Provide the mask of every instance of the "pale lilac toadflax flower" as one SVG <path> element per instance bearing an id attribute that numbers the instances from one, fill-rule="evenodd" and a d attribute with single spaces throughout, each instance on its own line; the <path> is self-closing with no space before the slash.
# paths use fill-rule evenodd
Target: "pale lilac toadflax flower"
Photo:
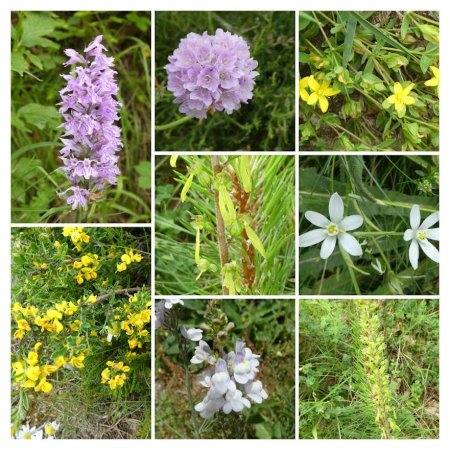
<path id="1" fill-rule="evenodd" d="M 102 44 L 102 36 L 98 35 L 85 49 L 83 56 L 71 48 L 64 51 L 69 58 L 63 66 L 76 65 L 69 75 L 62 75 L 68 84 L 60 92 L 61 99 L 59 112 L 64 117 L 64 122 L 61 126 L 66 130 L 61 138 L 64 146 L 60 152 L 60 157 L 63 162 L 62 169 L 65 173 L 72 186 L 60 195 L 67 195 L 67 202 L 73 209 L 86 206 L 88 199 L 94 197 L 96 193 L 102 191 L 107 184 L 114 185 L 120 172 L 117 166 L 118 158 L 117 154 L 122 146 L 121 136 L 121 129 L 113 123 L 119 119 L 118 112 L 120 105 L 115 96 L 119 90 L 114 77 L 116 73 L 112 68 L 114 66 L 112 57 L 108 57 L 103 53 L 106 49 Z"/>
<path id="2" fill-rule="evenodd" d="M 169 58 L 169 63 L 165 66 L 168 76 L 167 89 L 175 95 L 174 103 L 179 104 L 179 112 L 201 119 L 206 118 L 208 111 L 224 111 L 228 114 L 239 109 L 242 103 L 247 103 L 253 96 L 254 80 L 259 74 L 255 70 L 258 64 L 250 55 L 249 47 L 244 38 L 218 28 L 213 36 L 205 32 L 201 35 L 194 33 L 189 33 L 185 38 L 181 40 L 179 46 Z"/>

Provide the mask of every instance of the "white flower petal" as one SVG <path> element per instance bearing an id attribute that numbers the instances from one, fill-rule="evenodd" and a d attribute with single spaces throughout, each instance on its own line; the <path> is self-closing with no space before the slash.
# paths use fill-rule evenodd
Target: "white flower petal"
<path id="1" fill-rule="evenodd" d="M 433 213 L 426 218 L 420 226 L 419 228 L 420 230 L 424 230 L 428 229 L 432 226 L 439 221 L 439 211 L 438 211 L 434 213 Z"/>
<path id="2" fill-rule="evenodd" d="M 342 221 L 344 214 L 344 207 L 342 199 L 338 193 L 334 193 L 331 197 L 329 203 L 329 213 L 331 222 L 335 223 L 336 224 Z"/>
<path id="3" fill-rule="evenodd" d="M 299 246 L 302 247 L 308 247 L 316 244 L 323 241 L 326 238 L 327 234 L 325 230 L 321 229 L 316 229 L 300 235 L 299 240 Z"/>
<path id="4" fill-rule="evenodd" d="M 404 232 L 404 236 L 403 237 L 405 241 L 409 241 L 412 240 L 413 236 L 414 233 L 412 229 L 408 229 Z"/>
<path id="5" fill-rule="evenodd" d="M 417 240 L 413 239 L 411 243 L 409 249 L 409 256 L 410 262 L 414 270 L 416 270 L 418 266 L 419 250 L 419 246 Z"/>
<path id="6" fill-rule="evenodd" d="M 417 230 L 419 228 L 420 224 L 420 218 L 421 220 L 420 213 L 420 209 L 419 205 L 413 205 L 410 212 L 410 225 L 413 230 Z"/>
<path id="7" fill-rule="evenodd" d="M 314 225 L 321 228 L 325 228 L 330 224 L 330 220 L 328 219 L 323 215 L 319 213 L 312 211 L 306 211 L 305 214 L 306 219 Z"/>
<path id="8" fill-rule="evenodd" d="M 339 243 L 342 248 L 348 253 L 353 256 L 361 256 L 363 252 L 361 246 L 355 237 L 349 234 L 345 233 L 346 234 L 340 234 L 338 237 Z"/>
<path id="9" fill-rule="evenodd" d="M 439 263 L 439 252 L 433 244 L 426 240 L 422 240 L 424 241 L 419 241 L 419 244 L 421 248 L 428 257 L 432 260 L 437 263 Z"/>
<path id="10" fill-rule="evenodd" d="M 323 259 L 327 259 L 332 253 L 335 247 L 336 243 L 336 236 L 327 236 L 323 243 L 321 247 L 320 253 L 320 257 Z"/>
<path id="11" fill-rule="evenodd" d="M 352 215 L 346 217 L 338 224 L 338 228 L 341 230 L 348 231 L 354 230 L 358 228 L 363 224 L 363 220 L 362 216 L 358 215 Z"/>
<path id="12" fill-rule="evenodd" d="M 435 228 L 433 229 L 427 229 L 426 232 L 427 239 L 429 239 L 439 241 L 439 228 Z"/>

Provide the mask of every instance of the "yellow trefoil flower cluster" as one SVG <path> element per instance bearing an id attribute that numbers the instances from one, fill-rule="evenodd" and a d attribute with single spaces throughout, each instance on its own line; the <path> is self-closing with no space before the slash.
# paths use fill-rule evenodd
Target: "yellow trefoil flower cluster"
<path id="1" fill-rule="evenodd" d="M 122 253 L 121 259 L 121 263 L 117 264 L 117 272 L 122 272 L 126 270 L 128 265 L 129 265 L 133 262 L 135 262 L 139 263 L 143 258 L 139 253 L 134 253 L 132 249 L 127 249 L 123 255 Z"/>
<path id="2" fill-rule="evenodd" d="M 112 327 L 108 328 L 111 335 L 116 336 L 119 334 L 119 327 L 117 323 L 120 322 L 120 330 L 124 331 L 128 337 L 129 348 L 132 350 L 136 348 L 139 349 L 143 347 L 144 342 L 148 342 L 150 337 L 149 329 L 145 329 L 150 322 L 151 318 L 151 312 L 150 308 L 151 304 L 151 300 L 147 300 L 142 296 L 134 295 L 129 297 L 128 303 L 115 309 L 119 312 L 113 318 L 118 322 L 114 322 Z"/>
<path id="3" fill-rule="evenodd" d="M 102 371 L 101 376 L 102 377 L 101 382 L 103 384 L 108 384 L 110 389 L 113 390 L 123 386 L 128 377 L 125 373 L 130 371 L 130 367 L 123 364 L 123 362 L 108 361 L 106 364 L 108 366 Z"/>
<path id="4" fill-rule="evenodd" d="M 406 107 L 415 103 L 416 101 L 414 97 L 408 95 L 414 87 L 415 85 L 414 83 L 410 83 L 405 89 L 400 82 L 395 82 L 393 89 L 394 93 L 387 98 L 387 102 L 394 105 L 397 112 L 400 116 L 404 115 L 406 111 Z"/>
<path id="5" fill-rule="evenodd" d="M 330 81 L 317 81 L 313 75 L 301 78 L 299 83 L 300 91 L 300 95 L 301 99 L 307 103 L 308 105 L 313 106 L 319 103 L 319 106 L 322 112 L 323 113 L 327 112 L 329 105 L 328 97 L 334 96 L 340 93 L 340 90 L 330 87 Z"/>
<path id="6" fill-rule="evenodd" d="M 72 302 L 63 301 L 54 305 L 56 306 L 47 310 L 45 314 L 37 316 L 34 321 L 34 324 L 41 327 L 41 332 L 46 331 L 50 333 L 56 333 L 58 334 L 62 332 L 64 328 L 63 324 L 61 323 L 61 319 L 65 316 L 71 316 L 75 314 L 78 310 L 78 306 Z M 74 329 L 71 327 L 72 331 Z"/>
<path id="7" fill-rule="evenodd" d="M 60 368 L 56 365 L 47 365 L 49 364 L 39 365 L 39 356 L 38 352 L 43 344 L 39 342 L 34 345 L 34 350 L 30 351 L 25 361 L 17 361 L 11 364 L 15 383 L 26 389 L 34 389 L 35 392 L 49 393 L 52 389 L 52 384 L 46 379 L 50 374 L 56 372 Z"/>
<path id="8" fill-rule="evenodd" d="M 97 277 L 97 270 L 99 263 L 99 258 L 97 254 L 88 253 L 73 263 L 73 268 L 79 271 L 78 272 L 75 277 L 78 284 L 83 284 L 84 281 L 95 280 Z"/>
<path id="9" fill-rule="evenodd" d="M 83 231 L 83 227 L 63 227 L 63 231 L 62 233 L 64 237 L 70 237 L 70 238 L 72 242 L 75 246 L 78 251 L 81 251 L 82 243 L 89 243 L 90 239 L 89 235 L 88 235 Z"/>

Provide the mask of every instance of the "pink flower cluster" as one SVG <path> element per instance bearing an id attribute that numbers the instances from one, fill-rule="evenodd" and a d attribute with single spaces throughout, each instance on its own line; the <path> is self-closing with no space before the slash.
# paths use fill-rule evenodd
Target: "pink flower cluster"
<path id="1" fill-rule="evenodd" d="M 255 70 L 258 65 L 257 61 L 250 57 L 249 47 L 245 40 L 239 36 L 217 29 L 215 35 L 190 33 L 185 38 L 181 40 L 179 46 L 169 58 L 169 64 L 165 66 L 168 76 L 167 88 L 175 95 L 174 103 L 180 104 L 179 112 L 201 119 L 206 118 L 208 111 L 224 111 L 229 114 L 240 108 L 241 103 L 247 103 L 253 96 L 253 90 L 255 83 L 255 77 L 259 75 Z"/>

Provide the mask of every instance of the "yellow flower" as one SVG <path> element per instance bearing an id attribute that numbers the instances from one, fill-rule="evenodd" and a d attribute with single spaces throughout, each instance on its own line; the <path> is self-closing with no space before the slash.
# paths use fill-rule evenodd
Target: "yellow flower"
<path id="1" fill-rule="evenodd" d="M 54 243 L 54 247 L 57 249 L 59 249 L 61 247 L 61 243 L 59 241 L 55 241 Z"/>
<path id="2" fill-rule="evenodd" d="M 122 272 L 126 270 L 127 268 L 127 266 L 125 262 L 121 262 L 123 263 L 117 264 L 117 272 Z"/>
<path id="3" fill-rule="evenodd" d="M 309 77 L 304 77 L 299 80 L 299 91 L 301 99 L 306 102 L 307 100 L 308 102 L 309 95 L 310 95 L 307 90 L 308 86 L 308 81 L 310 77 L 308 76 Z"/>
<path id="4" fill-rule="evenodd" d="M 63 356 L 59 356 L 53 360 L 57 368 L 59 368 L 63 366 L 66 362 L 66 358 Z"/>
<path id="5" fill-rule="evenodd" d="M 88 303 L 92 304 L 97 302 L 97 296 L 93 295 L 90 295 L 86 301 L 86 303 Z"/>
<path id="6" fill-rule="evenodd" d="M 12 368 L 14 372 L 14 376 L 17 378 L 18 378 L 25 373 L 25 371 L 23 363 L 21 361 L 17 361 L 17 362 L 12 363 Z"/>
<path id="7" fill-rule="evenodd" d="M 440 73 L 440 71 L 438 67 L 432 66 L 431 65 L 432 74 L 433 72 L 433 77 L 425 82 L 424 84 L 427 86 L 433 87 L 437 87 L 439 93 Z"/>
<path id="8" fill-rule="evenodd" d="M 64 309 L 64 314 L 71 316 L 72 315 L 78 310 L 78 306 L 73 303 L 74 302 L 69 302 L 68 306 Z"/>
<path id="9" fill-rule="evenodd" d="M 37 381 L 41 373 L 41 368 L 38 366 L 31 366 L 33 367 L 29 367 L 26 371 L 26 375 L 28 379 L 33 381 Z"/>
<path id="10" fill-rule="evenodd" d="M 77 282 L 77 283 L 81 285 L 82 283 L 83 285 L 84 280 L 82 275 L 79 272 L 75 278 L 75 279 Z"/>
<path id="11" fill-rule="evenodd" d="M 69 324 L 70 329 L 75 332 L 78 331 L 79 331 L 80 325 L 81 324 L 80 320 L 75 320 L 75 321 Z"/>
<path id="12" fill-rule="evenodd" d="M 140 262 L 142 261 L 143 257 L 142 255 L 136 253 L 135 255 L 134 253 L 133 259 L 134 261 L 139 263 Z"/>
<path id="13" fill-rule="evenodd" d="M 315 80 L 313 76 L 308 77 L 308 86 L 312 92 L 309 96 L 307 102 L 308 105 L 315 105 L 318 101 L 322 113 L 325 113 L 328 109 L 329 103 L 327 97 L 333 96 L 339 94 L 341 90 L 330 88 L 330 81 L 325 81 L 321 83 Z"/>
<path id="14" fill-rule="evenodd" d="M 28 322 L 24 319 L 21 319 L 17 321 L 17 323 L 19 330 L 31 331 L 31 328 Z"/>
<path id="15" fill-rule="evenodd" d="M 39 360 L 38 353 L 34 351 L 30 351 L 28 354 L 27 360 L 26 361 L 29 366 L 35 366 L 37 365 Z"/>
<path id="16" fill-rule="evenodd" d="M 45 377 L 58 370 L 58 367 L 55 365 L 43 365 L 41 369 L 41 376 Z"/>
<path id="17" fill-rule="evenodd" d="M 410 83 L 404 90 L 400 82 L 396 82 L 394 85 L 394 93 L 386 99 L 389 104 L 394 104 L 396 110 L 399 115 L 404 115 L 406 111 L 406 106 L 411 105 L 415 103 L 415 98 L 408 95 L 414 87 L 415 85 L 414 83 Z"/>
<path id="18" fill-rule="evenodd" d="M 110 370 L 109 368 L 105 368 L 102 372 L 101 374 L 102 380 L 101 382 L 104 384 L 110 379 Z"/>
<path id="19" fill-rule="evenodd" d="M 46 315 L 47 315 L 49 319 L 61 319 L 62 317 L 62 316 L 61 312 L 56 310 L 57 309 L 48 309 Z"/>
<path id="20" fill-rule="evenodd" d="M 80 355 L 77 357 L 72 357 L 70 361 L 70 363 L 72 366 L 77 368 L 80 369 L 84 368 L 84 366 L 83 362 L 85 358 L 85 356 L 84 355 Z"/>
<path id="21" fill-rule="evenodd" d="M 43 343 L 41 342 L 37 342 L 34 346 L 34 351 L 37 352 L 42 348 Z"/>
<path id="22" fill-rule="evenodd" d="M 73 263 L 73 267 L 76 269 L 79 269 L 83 267 L 83 265 L 81 261 L 76 261 Z"/>
<path id="23" fill-rule="evenodd" d="M 123 254 L 121 257 L 121 261 L 126 264 L 128 265 L 131 264 L 132 261 L 130 256 L 126 254 Z"/>
<path id="24" fill-rule="evenodd" d="M 18 340 L 24 339 L 23 338 L 25 334 L 25 331 L 19 329 L 14 332 L 13 337 Z"/>
<path id="25" fill-rule="evenodd" d="M 60 321 L 56 318 L 53 320 L 53 324 L 54 330 L 58 335 L 64 328 Z"/>
<path id="26" fill-rule="evenodd" d="M 36 392 L 40 392 L 41 391 L 44 393 L 48 393 L 52 390 L 52 386 L 53 387 L 51 383 L 47 381 L 45 377 L 44 377 L 42 378 L 41 378 L 38 384 L 34 388 Z"/>

